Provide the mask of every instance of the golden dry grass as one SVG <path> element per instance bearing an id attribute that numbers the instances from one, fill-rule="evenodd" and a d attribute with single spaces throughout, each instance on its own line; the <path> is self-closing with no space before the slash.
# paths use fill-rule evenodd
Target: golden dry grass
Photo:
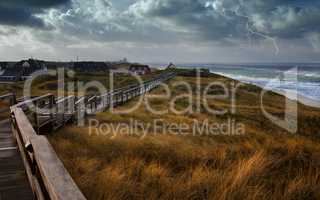
<path id="1" fill-rule="evenodd" d="M 76 182 L 88 199 L 222 199 L 320 199 L 320 145 L 319 140 L 320 120 L 320 110 L 299 105 L 299 127 L 298 134 L 290 134 L 268 121 L 262 114 L 259 108 L 259 95 L 260 89 L 246 84 L 237 94 L 236 114 L 227 113 L 226 116 L 214 116 L 206 112 L 178 115 L 171 113 L 160 116 L 149 113 L 142 104 L 135 112 L 128 114 L 112 114 L 108 112 L 98 114 L 95 118 L 102 122 L 110 124 L 128 123 L 131 118 L 148 124 L 155 119 L 161 118 L 167 123 L 189 123 L 194 119 L 223 123 L 231 116 L 246 126 L 246 133 L 242 135 L 227 135 L 203 136 L 160 134 L 155 135 L 151 132 L 142 139 L 136 135 L 119 135 L 115 137 L 93 134 L 89 136 L 89 131 L 88 127 L 69 126 L 49 137 L 55 149 Z M 284 97 L 269 92 L 265 99 L 268 111 L 282 115 L 284 106 Z M 177 77 L 170 85 L 176 95 L 183 92 L 184 88 L 173 88 L 172 84 L 180 80 L 196 83 L 194 78 Z M 227 100 L 209 101 L 212 106 L 229 108 L 230 102 Z M 164 108 L 168 106 L 168 100 L 155 99 L 152 105 L 158 108 Z M 224 77 L 216 78 L 202 78 L 202 87 L 219 78 L 222 82 L 231 82 Z M 117 109 L 120 110 L 134 106 L 135 100 Z M 175 102 L 182 110 L 185 105 L 184 101 Z M 161 89 L 156 89 L 152 93 L 161 93 Z"/>
<path id="2" fill-rule="evenodd" d="M 53 145 L 71 174 L 88 199 L 320 199 L 320 177 L 319 168 L 320 145 L 316 142 L 303 138 L 283 136 L 276 137 L 267 135 L 256 137 L 241 136 L 228 138 L 197 138 L 168 135 L 148 136 L 142 140 L 136 137 L 119 136 L 114 139 L 101 136 L 88 136 L 86 129 L 69 127 L 52 137 L 51 141 Z"/>

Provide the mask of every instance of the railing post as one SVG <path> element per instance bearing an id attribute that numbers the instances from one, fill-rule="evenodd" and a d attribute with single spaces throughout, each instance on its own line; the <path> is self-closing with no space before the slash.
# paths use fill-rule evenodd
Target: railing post
<path id="1" fill-rule="evenodd" d="M 76 96 L 74 96 L 72 106 L 72 113 L 71 114 L 72 122 L 76 121 L 77 110 L 77 106 L 76 103 L 78 100 Z"/>
<path id="2" fill-rule="evenodd" d="M 105 102 L 106 99 L 105 94 L 103 97 L 101 94 L 100 99 L 101 97 L 102 107 L 103 112 L 104 111 L 106 107 L 106 100 Z"/>
<path id="3" fill-rule="evenodd" d="M 77 119 L 78 125 L 84 125 L 84 120 L 83 120 L 86 116 L 87 112 L 85 111 L 87 111 L 87 107 L 86 102 L 87 101 L 86 97 L 82 97 L 80 101 L 78 101 L 77 110 Z"/>
<path id="4" fill-rule="evenodd" d="M 99 111 L 99 107 L 100 103 L 101 103 L 100 98 L 99 96 L 96 96 L 96 111 Z"/>
<path id="5" fill-rule="evenodd" d="M 116 96 L 116 102 L 118 106 L 120 103 L 120 101 L 119 96 L 120 96 L 118 92 Z"/>
<path id="6" fill-rule="evenodd" d="M 114 105 L 113 96 L 114 94 L 112 93 L 114 92 L 110 93 L 109 100 L 109 108 L 112 109 L 113 109 Z"/>
<path id="7" fill-rule="evenodd" d="M 17 102 L 16 98 L 16 94 L 14 92 L 12 95 L 11 103 L 10 101 L 11 105 L 15 105 Z"/>
<path id="8" fill-rule="evenodd" d="M 64 124 L 65 120 L 65 107 L 66 109 L 65 101 L 63 101 L 62 104 L 62 111 L 61 109 L 62 113 L 61 111 L 62 117 L 62 124 Z"/>
<path id="9" fill-rule="evenodd" d="M 121 92 L 120 95 L 120 103 L 123 104 L 124 103 L 123 92 Z"/>
<path id="10" fill-rule="evenodd" d="M 16 121 L 14 113 L 11 109 L 10 111 L 10 116 L 11 126 L 11 130 L 13 130 L 13 136 L 15 140 L 14 139 L 15 143 L 16 144 L 17 144 L 17 140 L 16 129 L 17 131 L 16 126 Z"/>
<path id="11" fill-rule="evenodd" d="M 93 107 L 92 103 L 92 99 L 88 99 L 89 108 L 90 110 L 90 115 L 92 113 Z"/>
<path id="12" fill-rule="evenodd" d="M 84 99 L 83 98 L 84 110 L 86 116 L 87 112 L 88 100 L 86 96 L 83 97 Z"/>
<path id="13" fill-rule="evenodd" d="M 95 96 L 95 113 L 98 109 L 99 103 L 98 104 L 99 99 L 98 96 Z"/>
<path id="14" fill-rule="evenodd" d="M 96 110 L 96 96 L 94 96 L 92 101 L 93 109 L 93 114 Z"/>
<path id="15" fill-rule="evenodd" d="M 107 94 L 106 96 L 105 94 L 104 99 L 104 110 L 106 110 L 109 104 L 108 99 L 109 99 Z"/>
<path id="16" fill-rule="evenodd" d="M 34 116 L 35 126 L 35 130 L 38 135 L 39 133 L 39 126 L 38 111 L 38 101 L 35 101 L 34 104 L 35 108 L 34 106 L 33 118 Z"/>
<path id="17" fill-rule="evenodd" d="M 93 109 L 94 107 L 93 113 L 95 113 L 97 108 L 97 98 L 98 97 L 94 96 L 93 101 L 93 107 L 94 105 Z"/>
<path id="18" fill-rule="evenodd" d="M 78 100 L 76 96 L 74 96 L 72 104 L 73 108 L 73 110 L 72 115 L 75 116 L 76 110 L 76 101 Z"/>
<path id="19" fill-rule="evenodd" d="M 55 97 L 52 95 L 49 100 L 50 102 L 49 101 L 50 120 L 51 120 L 50 131 L 53 131 L 54 127 L 54 124 L 56 120 L 54 114 L 55 105 L 54 107 L 55 103 Z"/>

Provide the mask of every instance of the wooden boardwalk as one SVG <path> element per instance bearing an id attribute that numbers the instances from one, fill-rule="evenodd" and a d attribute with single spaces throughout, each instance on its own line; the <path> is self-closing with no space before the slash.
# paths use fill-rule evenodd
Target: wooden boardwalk
<path id="1" fill-rule="evenodd" d="M 33 194 L 29 184 L 22 160 L 18 149 L 12 134 L 11 127 L 9 120 L 4 121 L 0 122 L 0 200 L 26 200 L 33 199 Z"/>
<path id="2" fill-rule="evenodd" d="M 86 115 L 93 115 L 98 112 L 106 110 L 111 107 L 121 105 L 133 98 L 144 94 L 155 88 L 163 82 L 175 76 L 175 73 L 166 73 L 160 75 L 152 80 L 146 81 L 142 84 L 138 84 L 127 86 L 118 90 L 99 95 L 79 97 L 73 96 L 62 98 L 57 98 L 51 94 L 46 95 L 29 99 L 16 99 L 15 94 L 8 94 L 0 97 L 0 100 L 9 100 L 11 107 L 2 111 L 10 110 L 12 120 L 0 121 L 0 200 L 13 200 L 17 199 L 22 200 L 35 199 L 42 200 L 46 199 L 57 200 L 71 199 L 84 200 L 86 199 L 68 172 L 45 136 L 63 126 L 69 122 L 81 121 Z"/>

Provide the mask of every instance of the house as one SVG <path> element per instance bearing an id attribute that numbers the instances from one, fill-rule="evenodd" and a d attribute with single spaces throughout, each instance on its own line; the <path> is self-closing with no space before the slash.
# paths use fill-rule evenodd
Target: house
<path id="1" fill-rule="evenodd" d="M 16 66 L 18 69 L 22 70 L 22 73 L 21 80 L 25 80 L 31 77 L 31 76 L 34 72 L 43 70 L 47 70 L 47 68 L 45 62 L 43 61 L 31 59 L 28 60 L 19 62 Z"/>
<path id="2" fill-rule="evenodd" d="M 29 78 L 34 72 L 41 70 L 47 70 L 46 66 L 44 61 L 35 60 L 33 59 L 28 59 L 30 60 L 25 60 L 18 62 L 11 66 L 6 66 L 0 76 L 0 81 L 3 82 L 15 82 L 25 80 Z M 3 68 L 2 65 L 1 68 Z"/>
<path id="3" fill-rule="evenodd" d="M 7 66 L 7 62 L 0 62 L 0 76 L 3 75 L 8 65 Z"/>
<path id="4" fill-rule="evenodd" d="M 171 63 L 165 68 L 168 69 L 176 69 L 176 66 L 172 63 Z"/>
<path id="5" fill-rule="evenodd" d="M 60 68 L 71 69 L 72 69 L 73 65 L 73 63 L 71 62 L 58 62 L 46 61 L 46 67 L 50 70 L 55 70 Z"/>
<path id="6" fill-rule="evenodd" d="M 110 70 L 111 69 L 111 65 L 104 62 L 75 62 L 73 66 L 73 68 L 75 71 L 82 72 L 106 72 Z"/>
<path id="7" fill-rule="evenodd" d="M 129 72 L 133 74 L 140 75 L 150 74 L 151 72 L 151 70 L 149 66 L 148 65 L 132 64 L 131 64 L 129 68 Z"/>

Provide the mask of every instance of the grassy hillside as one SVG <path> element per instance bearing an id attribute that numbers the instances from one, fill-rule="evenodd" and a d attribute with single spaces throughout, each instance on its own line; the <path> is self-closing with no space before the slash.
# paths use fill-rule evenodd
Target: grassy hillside
<path id="1" fill-rule="evenodd" d="M 118 130 L 114 130 L 105 135 L 98 132 L 90 132 L 88 126 L 82 128 L 70 125 L 49 137 L 55 149 L 76 182 L 88 199 L 320 199 L 320 145 L 319 141 L 320 131 L 320 110 L 304 106 L 299 103 L 299 128 L 297 134 L 292 134 L 278 127 L 265 118 L 260 109 L 260 88 L 249 85 L 243 85 L 236 94 L 236 112 L 232 114 L 230 100 L 216 100 L 208 99 L 208 104 L 213 108 L 230 110 L 223 115 L 212 115 L 203 108 L 197 113 L 189 113 L 181 115 L 170 112 L 160 116 L 149 112 L 144 104 L 130 114 L 113 114 L 109 112 L 101 113 L 94 117 L 101 122 L 114 125 L 129 124 L 131 119 L 137 120 L 143 124 L 150 124 L 157 119 L 162 119 L 163 126 L 173 123 L 183 123 L 190 124 L 196 119 L 200 121 L 207 120 L 211 123 L 226 123 L 230 117 L 245 126 L 245 133 L 241 135 L 191 135 L 191 129 L 185 129 L 185 134 L 181 135 L 167 133 L 159 134 L 149 130 L 143 138 L 144 130 L 139 129 L 133 134 L 125 134 Z M 264 98 L 266 110 L 278 116 L 283 116 L 285 97 L 270 92 Z M 170 82 L 170 87 L 174 93 L 173 98 L 186 92 L 186 88 L 181 86 L 175 87 L 174 84 L 182 80 L 191 84 L 193 93 L 192 98 L 197 100 L 196 91 L 196 79 L 191 77 L 178 77 Z M 232 80 L 219 76 L 213 76 L 201 79 L 201 92 L 209 84 L 215 81 L 231 84 Z M 169 108 L 169 99 L 153 99 L 151 105 L 156 109 Z M 185 98 L 175 102 L 176 107 L 181 110 L 185 109 L 188 105 Z M 135 106 L 137 99 L 117 109 L 121 110 Z M 217 87 L 208 92 L 215 95 L 221 93 Z M 164 94 L 163 89 L 152 90 L 152 94 Z M 205 107 L 201 102 L 201 108 Z"/>

